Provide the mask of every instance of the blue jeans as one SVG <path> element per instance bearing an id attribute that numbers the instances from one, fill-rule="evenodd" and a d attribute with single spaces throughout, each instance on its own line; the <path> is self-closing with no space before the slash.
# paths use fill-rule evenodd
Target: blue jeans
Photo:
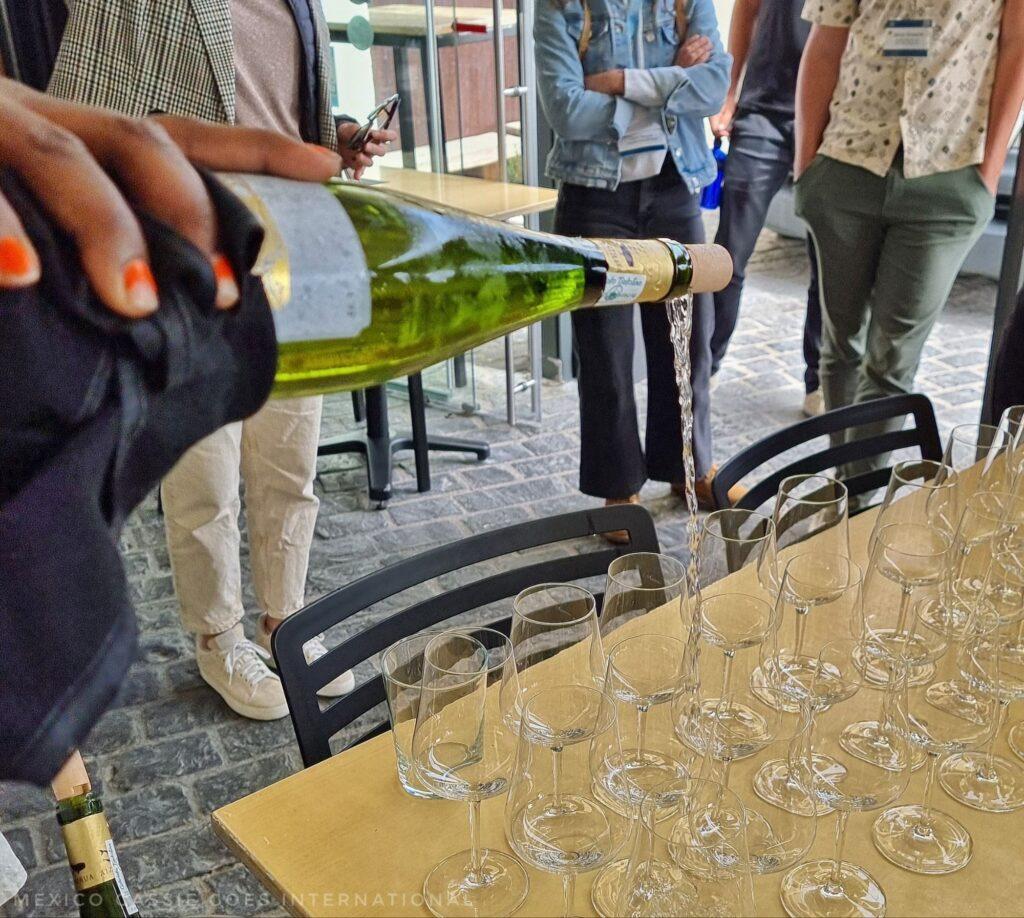
<path id="1" fill-rule="evenodd" d="M 764 223 L 771 200 L 783 185 L 791 172 L 793 159 L 793 127 L 791 121 L 777 121 L 760 114 L 748 113 L 737 118 L 732 129 L 721 202 L 720 220 L 715 242 L 725 247 L 734 259 L 734 275 L 728 286 L 714 295 L 715 325 L 711 341 L 712 373 L 717 372 L 737 324 L 746 267 Z M 803 351 L 806 368 L 804 378 L 806 392 L 812 392 L 820 386 L 818 373 L 822 328 L 817 262 L 812 241 L 808 238 L 810 261 L 810 281 L 807 294 L 807 306 L 803 332 Z"/>

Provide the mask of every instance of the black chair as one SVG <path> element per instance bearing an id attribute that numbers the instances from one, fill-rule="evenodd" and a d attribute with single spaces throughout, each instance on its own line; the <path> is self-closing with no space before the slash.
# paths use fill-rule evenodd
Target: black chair
<path id="1" fill-rule="evenodd" d="M 625 553 L 660 551 L 652 516 L 639 505 L 624 505 L 574 512 L 491 531 L 431 550 L 368 575 L 317 600 L 286 619 L 274 632 L 272 646 L 304 764 L 309 767 L 331 756 L 330 739 L 356 719 L 386 701 L 383 681 L 379 673 L 358 685 L 354 691 L 321 710 L 317 690 L 337 676 L 368 660 L 396 641 L 454 617 L 515 596 L 525 587 L 546 582 L 569 582 L 604 575 L 613 559 Z M 412 604 L 344 641 L 312 665 L 306 663 L 302 648 L 308 640 L 377 603 L 410 588 L 475 564 L 566 540 L 586 537 L 617 530 L 628 530 L 631 539 L 627 545 L 603 545 L 600 550 L 545 559 L 505 569 Z M 353 745 L 386 731 L 388 724 L 385 719 L 349 745 Z M 507 617 L 490 625 L 507 634 L 512 620 Z"/>
<path id="2" fill-rule="evenodd" d="M 903 429 L 861 438 L 851 442 L 825 448 L 793 461 L 759 481 L 737 504 L 738 508 L 754 510 L 775 496 L 782 480 L 791 475 L 819 473 L 853 461 L 875 458 L 898 450 L 917 447 L 923 459 L 941 461 L 943 453 L 932 404 L 926 396 L 919 394 L 893 396 L 843 407 L 800 422 L 775 433 L 745 448 L 720 467 L 713 480 L 713 493 L 717 506 L 728 507 L 728 491 L 749 473 L 792 449 L 821 437 L 878 422 L 913 418 L 912 425 Z M 891 473 L 891 465 L 855 475 L 844 480 L 851 499 L 887 486 Z"/>
<path id="3" fill-rule="evenodd" d="M 426 427 L 425 399 L 421 374 L 408 376 L 408 389 L 412 431 L 410 435 L 390 436 L 387 394 L 384 386 L 372 387 L 361 393 L 353 393 L 353 407 L 356 420 L 366 419 L 366 434 L 362 436 L 346 436 L 329 438 L 320 442 L 317 453 L 319 457 L 349 453 L 357 453 L 365 458 L 367 466 L 368 490 L 370 499 L 382 506 L 392 497 L 392 462 L 394 453 L 404 450 L 414 450 L 418 492 L 430 491 L 429 451 L 466 452 L 482 461 L 490 456 L 490 447 L 485 442 L 430 435 Z"/>

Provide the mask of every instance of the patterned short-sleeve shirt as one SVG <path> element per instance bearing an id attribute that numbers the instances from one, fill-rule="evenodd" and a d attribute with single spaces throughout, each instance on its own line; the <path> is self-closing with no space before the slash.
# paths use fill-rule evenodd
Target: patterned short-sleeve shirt
<path id="1" fill-rule="evenodd" d="M 982 162 L 1004 0 L 805 0 L 802 17 L 816 24 L 850 29 L 820 153 L 885 176 L 902 143 L 905 175 L 910 178 L 953 170 Z M 931 20 L 931 39 L 928 57 L 891 57 L 883 55 L 887 22 L 902 19 Z"/>

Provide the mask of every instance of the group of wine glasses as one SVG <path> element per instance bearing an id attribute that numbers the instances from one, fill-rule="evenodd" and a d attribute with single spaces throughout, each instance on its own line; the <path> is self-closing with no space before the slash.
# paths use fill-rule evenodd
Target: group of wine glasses
<path id="1" fill-rule="evenodd" d="M 887 899 L 878 878 L 843 857 L 850 813 L 879 811 L 871 833 L 877 850 L 894 865 L 919 874 L 945 874 L 966 866 L 975 851 L 968 829 L 934 803 L 937 787 L 968 807 L 1003 813 L 1024 805 L 1024 767 L 996 751 L 1008 708 L 1024 695 L 1024 408 L 992 428 L 956 428 L 942 461 L 897 462 L 867 543 L 867 565 L 852 561 L 848 491 L 830 475 L 797 475 L 782 481 L 770 513 L 730 508 L 704 518 L 698 557 L 699 587 L 690 593 L 683 563 L 662 554 L 621 555 L 609 566 L 602 603 L 581 586 L 543 583 L 516 596 L 509 634 L 469 627 L 413 635 L 387 650 L 381 659 L 401 780 L 408 793 L 469 802 L 470 847 L 435 866 L 424 882 L 425 903 L 437 916 L 512 915 L 529 893 L 528 867 L 562 878 L 565 915 L 578 913 L 577 878 L 591 874 L 589 904 L 600 916 L 753 915 L 754 877 L 778 874 L 781 901 L 788 915 L 883 915 Z M 480 802 L 503 795 L 505 841 L 515 856 L 481 845 Z M 832 858 L 807 860 L 820 820 L 835 812 L 835 846 Z M 903 801 L 913 771 L 927 767 L 921 803 Z M 1010 748 L 1024 753 L 1023 723 L 1009 733 Z"/>

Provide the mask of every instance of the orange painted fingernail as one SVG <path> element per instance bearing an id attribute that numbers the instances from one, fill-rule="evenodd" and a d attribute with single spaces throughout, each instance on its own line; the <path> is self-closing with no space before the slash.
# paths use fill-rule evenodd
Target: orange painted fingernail
<path id="1" fill-rule="evenodd" d="M 33 284 L 39 279 L 40 269 L 37 257 L 24 240 L 18 237 L 0 237 L 0 285 L 23 286 Z"/>
<path id="2" fill-rule="evenodd" d="M 216 292 L 215 303 L 218 309 L 226 309 L 232 307 L 239 301 L 240 291 L 235 274 L 225 255 L 219 253 L 213 256 L 212 262 L 216 283 Z"/>
<path id="3" fill-rule="evenodd" d="M 152 314 L 159 306 L 157 285 L 148 263 L 142 259 L 137 259 L 130 262 L 125 266 L 123 277 L 126 295 L 126 301 L 131 310 L 140 314 Z"/>

